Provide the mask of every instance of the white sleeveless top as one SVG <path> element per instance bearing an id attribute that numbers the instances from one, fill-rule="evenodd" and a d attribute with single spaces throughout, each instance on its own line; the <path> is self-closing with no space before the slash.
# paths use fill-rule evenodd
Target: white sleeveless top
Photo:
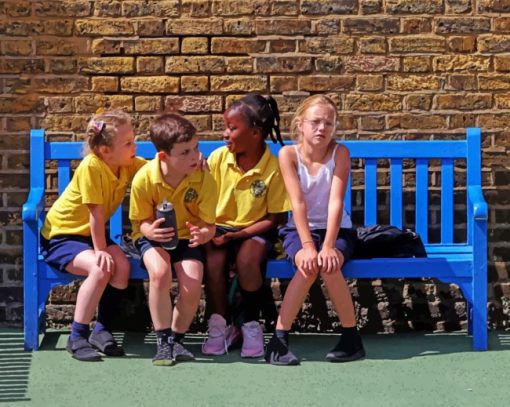
<path id="1" fill-rule="evenodd" d="M 293 145 L 297 156 L 298 170 L 298 175 L 301 187 L 307 207 L 308 222 L 310 230 L 319 229 L 326 229 L 327 225 L 328 207 L 332 181 L 335 165 L 335 158 L 338 145 L 335 146 L 331 157 L 319 170 L 315 176 L 310 175 L 307 168 L 302 161 L 296 145 Z M 344 207 L 341 224 L 341 228 L 352 228 L 352 223 L 351 219 Z M 292 227 L 296 227 L 292 216 L 288 223 Z"/>

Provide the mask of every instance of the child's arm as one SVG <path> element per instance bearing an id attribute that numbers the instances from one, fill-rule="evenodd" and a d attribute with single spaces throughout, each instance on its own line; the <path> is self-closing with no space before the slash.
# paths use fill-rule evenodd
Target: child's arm
<path id="1" fill-rule="evenodd" d="M 112 257 L 106 250 L 107 246 L 105 234 L 105 222 L 103 210 L 103 205 L 99 204 L 87 204 L 90 213 L 89 218 L 91 235 L 98 266 L 104 271 L 108 273 L 114 273 L 114 262 Z"/>
<path id="2" fill-rule="evenodd" d="M 308 224 L 307 207 L 301 188 L 297 171 L 297 160 L 295 151 L 292 147 L 287 146 L 280 149 L 279 156 L 279 163 L 285 186 L 291 202 L 292 210 L 292 215 L 301 241 L 303 253 L 301 264 L 297 264 L 298 268 L 302 269 L 308 274 L 313 274 L 318 272 L 317 263 L 317 253 Z"/>
<path id="3" fill-rule="evenodd" d="M 336 151 L 335 162 L 335 169 L 333 176 L 329 201 L 328 206 L 328 216 L 326 233 L 322 249 L 319 255 L 319 267 L 324 271 L 328 273 L 338 269 L 340 260 L 336 248 L 336 242 L 342 219 L 344 199 L 347 186 L 350 168 L 350 154 L 346 147 L 339 145 Z"/>
<path id="4" fill-rule="evenodd" d="M 237 231 L 233 232 L 228 232 L 218 237 L 214 238 L 214 244 L 219 246 L 228 242 L 232 240 L 239 239 L 244 239 L 249 238 L 253 236 L 260 235 L 276 227 L 279 223 L 280 214 L 274 214 L 269 213 L 265 217 L 249 226 Z"/>
<path id="5" fill-rule="evenodd" d="M 191 237 L 189 241 L 190 242 L 189 247 L 196 247 L 205 244 L 213 238 L 216 231 L 216 226 L 213 224 L 208 224 L 206 223 L 200 226 L 193 225 L 191 222 L 186 222 L 186 226 L 190 229 Z"/>

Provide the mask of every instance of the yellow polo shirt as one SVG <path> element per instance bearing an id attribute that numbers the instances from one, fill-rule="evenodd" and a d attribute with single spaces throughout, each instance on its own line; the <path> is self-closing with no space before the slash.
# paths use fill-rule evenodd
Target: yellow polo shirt
<path id="1" fill-rule="evenodd" d="M 129 216 L 132 222 L 133 240 L 137 240 L 144 235 L 140 231 L 140 221 L 155 217 L 156 207 L 165 200 L 173 204 L 176 212 L 178 235 L 179 239 L 190 239 L 191 235 L 185 221 L 198 225 L 205 223 L 215 225 L 215 211 L 217 200 L 217 190 L 214 180 L 208 171 L 196 171 L 185 177 L 175 189 L 165 182 L 161 173 L 160 160 L 158 155 L 137 173 L 133 180 L 131 191 Z"/>
<path id="2" fill-rule="evenodd" d="M 46 217 L 41 233 L 47 240 L 59 235 L 69 234 L 73 235 L 90 236 L 90 214 L 87 204 L 96 204 L 103 205 L 103 210 L 105 221 L 109 219 L 124 199 L 127 188 L 134 175 L 147 161 L 137 156 L 132 165 L 127 167 L 120 167 L 119 177 L 116 176 L 104 161 L 94 154 L 91 153 L 85 156 L 77 168 L 71 181 L 63 192 L 50 209 Z"/>
<path id="3" fill-rule="evenodd" d="M 216 181 L 219 197 L 216 213 L 216 224 L 242 228 L 249 226 L 258 221 L 269 213 L 279 213 L 289 211 L 291 207 L 280 171 L 277 159 L 267 146 L 260 160 L 255 167 L 244 173 L 237 165 L 234 154 L 229 152 L 227 147 L 222 147 L 214 151 L 210 156 L 208 161 L 212 175 Z"/>

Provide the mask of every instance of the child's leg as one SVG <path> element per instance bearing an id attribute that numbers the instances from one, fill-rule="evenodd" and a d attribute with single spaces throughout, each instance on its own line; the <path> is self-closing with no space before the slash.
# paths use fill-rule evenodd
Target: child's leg
<path id="1" fill-rule="evenodd" d="M 112 245 L 107 248 L 108 253 L 113 257 L 115 267 L 114 272 L 100 300 L 98 307 L 98 312 L 96 326 L 94 331 L 98 332 L 104 329 L 108 331 L 112 331 L 112 322 L 122 296 L 124 288 L 127 288 L 130 272 L 130 264 L 122 250 L 117 245 Z"/>
<path id="2" fill-rule="evenodd" d="M 262 295 L 261 290 L 263 282 L 261 270 L 261 266 L 266 257 L 266 249 L 263 242 L 253 239 L 248 239 L 242 243 L 237 254 L 236 260 L 236 264 L 239 280 L 239 284 L 242 294 L 244 317 L 245 322 L 258 321 L 259 317 Z"/>
<path id="3" fill-rule="evenodd" d="M 172 281 L 172 277 L 169 254 L 162 248 L 158 247 L 152 247 L 145 252 L 143 256 L 143 262 L 149 274 L 149 307 L 155 331 L 169 330 L 171 327 L 172 305 L 170 296 L 170 292 Z"/>
<path id="4" fill-rule="evenodd" d="M 237 254 L 236 261 L 237 270 L 242 297 L 242 307 L 244 314 L 244 323 L 242 327 L 243 342 L 241 352 L 241 357 L 258 357 L 263 355 L 264 351 L 264 347 L 263 332 L 259 322 L 261 304 L 263 299 L 262 292 L 263 276 L 262 278 L 261 266 L 266 257 L 266 251 L 265 242 L 255 239 L 248 239 L 242 243 Z"/>
<path id="5" fill-rule="evenodd" d="M 207 259 L 205 272 L 206 274 L 206 282 L 205 286 L 206 290 L 206 299 L 210 308 L 212 313 L 218 314 L 225 318 L 227 317 L 228 308 L 227 299 L 227 286 L 225 272 L 227 257 L 227 253 L 226 249 L 217 247 L 210 243 L 206 244 L 206 253 Z"/>
<path id="6" fill-rule="evenodd" d="M 175 334 L 182 334 L 186 333 L 196 313 L 200 301 L 202 280 L 203 276 L 203 263 L 197 260 L 188 259 L 174 264 L 175 269 L 179 285 L 179 295 L 173 312 L 172 325 L 172 329 Z"/>
<path id="7" fill-rule="evenodd" d="M 344 262 L 344 257 L 342 253 L 338 251 L 340 259 L 340 266 L 338 271 L 328 273 L 322 272 L 321 275 L 327 289 L 329 297 L 332 302 L 341 323 L 342 327 L 347 328 L 356 327 L 356 321 L 354 307 L 350 291 L 346 281 L 341 271 L 341 268 Z"/>
<path id="8" fill-rule="evenodd" d="M 109 282 L 104 291 L 99 302 L 96 323 L 93 332 L 88 339 L 90 343 L 108 356 L 123 356 L 125 353 L 123 348 L 117 344 L 111 333 L 113 320 L 118 310 L 124 289 L 127 287 L 130 273 L 130 265 L 123 251 L 117 245 L 112 245 L 107 248 L 108 253 L 112 256 L 114 263 L 114 271 Z"/>
<path id="9" fill-rule="evenodd" d="M 280 311 L 276 326 L 276 329 L 281 330 L 288 331 L 292 328 L 292 324 L 301 308 L 308 293 L 318 274 L 308 274 L 299 267 L 288 286 L 280 308 Z M 299 250 L 295 257 L 295 263 L 300 265 L 303 251 Z"/>
<path id="10" fill-rule="evenodd" d="M 84 361 L 94 361 L 101 360 L 101 356 L 97 352 L 88 342 L 89 334 L 89 324 L 92 319 L 101 296 L 111 277 L 109 273 L 103 271 L 96 263 L 96 258 L 93 250 L 84 250 L 76 255 L 72 261 L 67 265 L 66 270 L 73 274 L 86 277 L 79 289 L 77 297 L 73 323 L 71 329 L 71 334 L 68 341 L 67 349 L 76 359 Z"/>
<path id="11" fill-rule="evenodd" d="M 65 269 L 72 274 L 86 277 L 79 289 L 75 308 L 74 321 L 83 324 L 89 324 L 93 317 L 102 294 L 111 277 L 109 273 L 103 271 L 96 263 L 96 258 L 93 250 L 84 250 L 75 256 Z"/>

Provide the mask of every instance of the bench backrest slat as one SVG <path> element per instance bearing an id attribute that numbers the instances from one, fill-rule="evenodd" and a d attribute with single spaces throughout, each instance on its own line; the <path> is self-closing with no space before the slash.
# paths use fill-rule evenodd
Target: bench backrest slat
<path id="1" fill-rule="evenodd" d="M 347 212 L 347 213 L 351 214 L 352 212 L 352 173 L 349 177 L 344 199 L 344 207 Z"/>
<path id="2" fill-rule="evenodd" d="M 401 228 L 403 223 L 402 208 L 403 202 L 402 179 L 402 159 L 392 159 L 390 165 L 390 224 Z"/>
<path id="3" fill-rule="evenodd" d="M 364 211 L 364 223 L 366 226 L 375 225 L 377 222 L 377 159 L 365 159 L 365 170 Z"/>
<path id="4" fill-rule="evenodd" d="M 443 159 L 441 169 L 441 239 L 441 243 L 453 243 L 453 199 L 454 177 L 454 163 L 452 159 Z"/>
<path id="5" fill-rule="evenodd" d="M 71 179 L 71 164 L 70 160 L 62 159 L 58 161 L 57 167 L 58 169 L 58 194 L 61 195 L 69 183 Z"/>
<path id="6" fill-rule="evenodd" d="M 378 179 L 378 160 L 389 160 L 389 219 L 390 224 L 400 227 L 405 226 L 404 207 L 410 202 L 404 202 L 404 168 L 403 160 L 414 160 L 416 164 L 415 205 L 415 229 L 421 236 L 424 242 L 428 244 L 429 208 L 429 160 L 437 159 L 441 160 L 441 234 L 440 238 L 442 243 L 453 243 L 454 239 L 453 217 L 454 211 L 453 189 L 456 185 L 454 160 L 467 160 L 467 185 L 479 185 L 481 181 L 480 170 L 481 166 L 480 151 L 481 129 L 467 129 L 467 140 L 438 140 L 416 141 L 375 140 L 363 141 L 355 140 L 339 141 L 349 149 L 352 160 L 361 159 L 364 163 L 364 223 L 369 226 L 378 222 Z M 83 151 L 83 144 L 75 142 L 44 142 L 44 130 L 39 129 L 31 131 L 31 169 L 30 174 L 31 186 L 45 188 L 45 174 L 44 169 L 46 160 L 56 160 L 58 171 L 58 189 L 60 194 L 72 177 L 71 160 L 81 160 Z M 151 141 L 138 141 L 137 146 L 137 155 L 150 159 L 154 157 L 156 151 Z M 110 221 L 110 234 L 115 241 L 122 232 L 122 210 L 119 210 Z M 203 140 L 199 145 L 201 153 L 207 157 L 213 150 L 223 145 L 222 141 Z M 353 206 L 361 205 L 358 201 L 354 202 L 351 188 L 353 180 L 349 177 L 345 200 L 345 208 L 348 213 L 352 213 Z M 270 151 L 277 156 L 281 145 L 269 142 Z M 470 243 L 469 224 L 470 220 L 468 216 L 468 233 L 467 239 Z M 405 188 L 414 189 L 412 185 L 405 184 Z M 387 171 L 383 164 L 379 171 Z M 42 150 L 46 153 L 44 157 L 38 152 Z M 385 190 L 388 186 L 379 186 Z M 286 145 L 293 142 L 286 140 Z"/>
<path id="7" fill-rule="evenodd" d="M 415 215 L 416 231 L 421 237 L 424 243 L 428 243 L 428 160 L 424 159 L 416 159 L 416 196 Z"/>

